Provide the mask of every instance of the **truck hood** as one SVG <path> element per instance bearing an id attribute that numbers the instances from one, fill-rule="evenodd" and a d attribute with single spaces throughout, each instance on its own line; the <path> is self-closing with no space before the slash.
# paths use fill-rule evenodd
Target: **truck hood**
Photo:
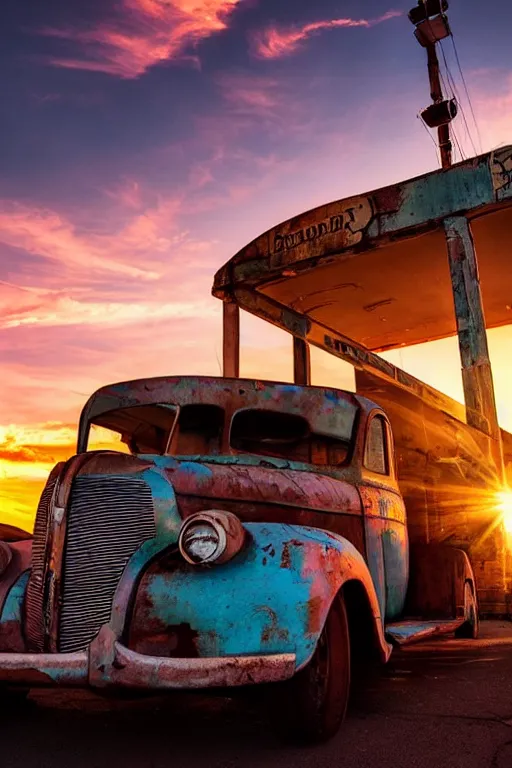
<path id="1" fill-rule="evenodd" d="M 167 459 L 158 463 L 169 481 L 171 482 L 178 497 L 199 497 L 203 500 L 211 500 L 213 508 L 215 501 L 243 502 L 294 507 L 304 510 L 361 514 L 361 501 L 355 487 L 346 481 L 312 471 L 275 466 L 270 462 L 258 459 L 257 463 L 247 464 L 241 463 L 239 457 L 226 457 L 213 462 L 208 460 L 194 461 Z"/>

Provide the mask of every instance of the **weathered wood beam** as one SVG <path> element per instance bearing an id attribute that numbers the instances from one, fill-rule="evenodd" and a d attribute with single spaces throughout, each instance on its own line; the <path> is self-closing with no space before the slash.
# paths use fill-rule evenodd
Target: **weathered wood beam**
<path id="1" fill-rule="evenodd" d="M 238 378 L 240 374 L 240 315 L 239 308 L 236 303 L 228 301 L 223 303 L 223 376 L 230 378 Z"/>
<path id="2" fill-rule="evenodd" d="M 310 351 L 309 344 L 302 338 L 295 336 L 293 338 L 293 352 L 294 380 L 295 384 L 302 386 L 309 386 L 311 383 L 311 372 Z"/>
<path id="3" fill-rule="evenodd" d="M 448 217 L 444 222 L 459 342 L 466 410 L 467 422 L 499 440 L 500 435 L 488 347 L 483 305 L 479 276 L 477 258 L 469 222 L 465 216 Z"/>
<path id="4" fill-rule="evenodd" d="M 438 409 L 453 416 L 461 421 L 465 421 L 465 410 L 463 405 L 431 387 L 373 353 L 362 345 L 260 293 L 241 288 L 235 290 L 232 295 L 239 307 L 255 315 L 325 351 L 351 364 L 357 369 L 368 371 L 396 384 L 416 394 L 429 404 Z"/>

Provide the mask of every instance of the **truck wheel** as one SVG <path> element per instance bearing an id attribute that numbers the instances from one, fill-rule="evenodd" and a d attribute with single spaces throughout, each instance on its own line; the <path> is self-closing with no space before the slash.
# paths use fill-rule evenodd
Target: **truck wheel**
<path id="1" fill-rule="evenodd" d="M 464 611 L 465 621 L 455 632 L 455 637 L 466 639 L 477 639 L 479 631 L 479 623 L 477 599 L 474 590 L 473 584 L 466 580 L 464 587 Z"/>
<path id="2" fill-rule="evenodd" d="M 328 740 L 338 732 L 346 713 L 350 688 L 350 644 L 348 620 L 344 601 L 341 595 L 334 600 L 313 656 L 308 665 L 286 684 L 286 701 L 279 717 L 286 716 L 286 731 L 295 741 L 316 743 Z"/>

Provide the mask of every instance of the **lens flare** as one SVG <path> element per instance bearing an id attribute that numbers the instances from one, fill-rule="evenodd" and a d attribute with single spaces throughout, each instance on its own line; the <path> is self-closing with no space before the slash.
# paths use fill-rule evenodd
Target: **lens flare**
<path id="1" fill-rule="evenodd" d="M 505 491 L 497 494 L 498 500 L 498 507 L 502 515 L 503 522 L 506 530 L 508 533 L 512 534 L 512 491 Z"/>

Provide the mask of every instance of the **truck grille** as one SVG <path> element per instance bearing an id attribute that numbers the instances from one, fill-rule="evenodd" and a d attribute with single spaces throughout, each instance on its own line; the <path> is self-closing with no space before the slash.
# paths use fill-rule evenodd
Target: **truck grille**
<path id="1" fill-rule="evenodd" d="M 66 543 L 62 581 L 59 644 L 60 652 L 71 652 L 84 649 L 95 636 L 103 624 L 109 621 L 114 594 L 123 571 L 129 559 L 144 541 L 156 536 L 152 495 L 149 486 L 139 478 L 111 475 L 104 477 L 83 476 L 75 479 L 68 513 Z"/>
<path id="2" fill-rule="evenodd" d="M 28 647 L 30 651 L 40 652 L 44 651 L 44 598 L 45 560 L 47 545 L 48 522 L 50 503 L 57 478 L 57 473 L 53 472 L 50 476 L 41 496 L 37 510 L 34 531 L 32 549 L 31 572 L 26 594 L 25 615 L 25 630 Z"/>

